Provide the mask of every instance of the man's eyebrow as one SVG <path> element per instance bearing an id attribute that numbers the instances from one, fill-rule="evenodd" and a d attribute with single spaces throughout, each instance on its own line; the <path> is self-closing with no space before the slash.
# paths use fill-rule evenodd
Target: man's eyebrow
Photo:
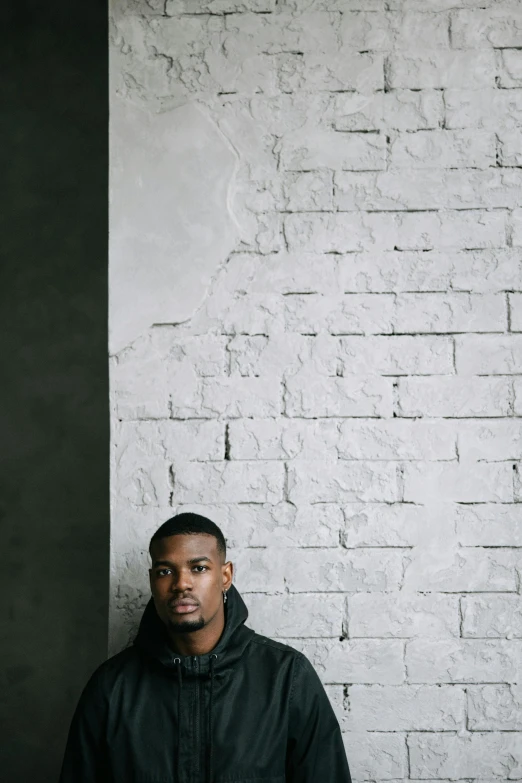
<path id="1" fill-rule="evenodd" d="M 199 557 L 192 558 L 186 562 L 189 564 L 194 564 L 203 561 L 213 562 L 210 558 L 206 556 L 201 556 Z M 176 565 L 170 561 L 166 560 L 155 560 L 153 566 L 156 567 L 160 565 L 172 566 Z"/>

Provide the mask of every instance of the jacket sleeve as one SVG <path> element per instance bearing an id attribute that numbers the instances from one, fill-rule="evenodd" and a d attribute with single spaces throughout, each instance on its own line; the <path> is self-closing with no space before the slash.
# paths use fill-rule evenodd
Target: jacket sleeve
<path id="1" fill-rule="evenodd" d="M 286 775 L 289 783 L 316 783 L 321 780 L 330 783 L 351 783 L 350 773 L 339 724 L 321 681 L 314 668 L 304 655 L 297 660 L 290 698 Z"/>
<path id="2" fill-rule="evenodd" d="M 97 669 L 91 676 L 81 694 L 71 721 L 63 759 L 59 783 L 110 783 L 111 779 L 110 774 L 105 736 L 107 717 L 108 700 L 103 691 L 101 670 Z"/>

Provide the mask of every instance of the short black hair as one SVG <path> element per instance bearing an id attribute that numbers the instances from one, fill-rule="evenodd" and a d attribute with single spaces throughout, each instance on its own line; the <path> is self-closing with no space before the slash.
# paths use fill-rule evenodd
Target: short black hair
<path id="1" fill-rule="evenodd" d="M 164 522 L 156 531 L 151 538 L 149 546 L 149 554 L 153 555 L 151 551 L 153 542 L 162 538 L 178 534 L 209 534 L 217 539 L 217 549 L 221 556 L 226 560 L 226 542 L 223 534 L 220 528 L 212 521 L 206 517 L 192 512 L 185 512 L 176 515 Z"/>

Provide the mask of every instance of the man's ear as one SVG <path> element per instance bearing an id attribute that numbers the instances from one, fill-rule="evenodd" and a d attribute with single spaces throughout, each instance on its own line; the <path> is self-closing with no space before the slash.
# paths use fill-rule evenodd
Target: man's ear
<path id="1" fill-rule="evenodd" d="M 152 568 L 149 568 L 149 581 L 151 592 L 153 592 L 152 572 Z"/>
<path id="2" fill-rule="evenodd" d="M 232 583 L 234 567 L 232 562 L 228 561 L 223 567 L 223 588 L 227 591 Z"/>

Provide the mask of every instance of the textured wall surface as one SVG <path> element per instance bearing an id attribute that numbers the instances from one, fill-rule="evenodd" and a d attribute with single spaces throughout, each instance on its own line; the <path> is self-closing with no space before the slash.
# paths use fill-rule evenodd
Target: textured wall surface
<path id="1" fill-rule="evenodd" d="M 112 356 L 112 653 L 128 643 L 148 595 L 148 537 L 162 521 L 181 509 L 206 513 L 224 529 L 254 629 L 304 650 L 318 670 L 340 718 L 354 781 L 522 780 L 522 607 L 521 603 L 522 527 L 522 168 L 522 4 L 475 0 L 137 0 L 113 4 L 111 67 L 112 96 L 164 118 L 163 131 L 181 108 L 197 105 L 203 121 L 213 123 L 237 157 L 233 174 L 223 165 L 221 204 L 239 227 L 237 241 L 223 260 L 217 252 L 209 284 L 200 281 L 202 302 L 182 318 L 174 296 L 170 317 L 142 329 L 135 339 Z M 172 268 L 190 276 L 194 258 L 172 252 Z M 198 203 L 182 204 L 186 219 L 198 222 Z M 124 205 L 129 192 L 114 190 L 113 200 Z M 131 307 L 141 308 L 138 290 Z M 168 192 L 168 172 L 160 187 Z"/>

